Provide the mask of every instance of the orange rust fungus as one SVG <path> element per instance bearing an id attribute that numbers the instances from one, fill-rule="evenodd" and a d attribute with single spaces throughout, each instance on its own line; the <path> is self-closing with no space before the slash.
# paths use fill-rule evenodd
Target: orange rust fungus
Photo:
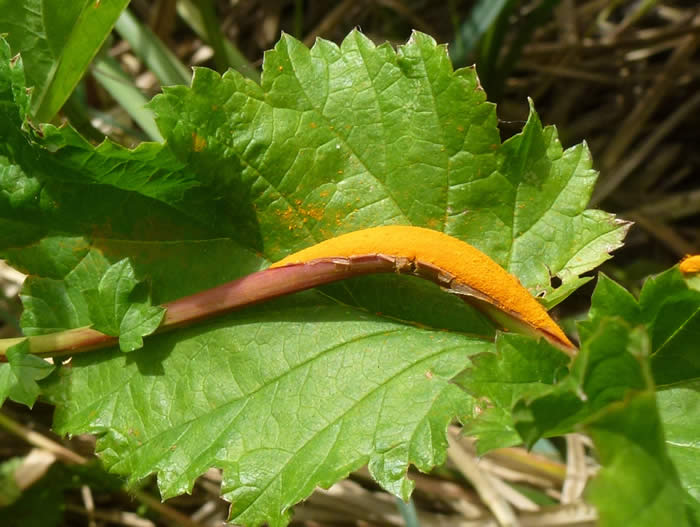
<path id="1" fill-rule="evenodd" d="M 410 261 L 432 265 L 454 276 L 457 281 L 488 297 L 498 309 L 514 315 L 522 321 L 545 334 L 571 351 L 576 349 L 561 329 L 542 306 L 520 283 L 516 277 L 509 273 L 484 253 L 467 243 L 438 231 L 414 226 L 381 226 L 357 231 L 326 240 L 289 256 L 271 265 L 273 268 L 331 258 L 382 254 L 387 256 L 404 258 Z"/>
<path id="2" fill-rule="evenodd" d="M 205 138 L 200 136 L 193 132 L 192 134 L 193 146 L 193 150 L 196 152 L 201 152 L 205 148 L 207 143 Z"/>
<path id="3" fill-rule="evenodd" d="M 700 255 L 687 255 L 680 263 L 679 268 L 682 273 L 687 274 L 691 274 L 700 272 Z"/>
<path id="4" fill-rule="evenodd" d="M 317 126 L 318 125 L 314 122 L 311 122 L 310 125 L 311 128 L 315 129 Z"/>

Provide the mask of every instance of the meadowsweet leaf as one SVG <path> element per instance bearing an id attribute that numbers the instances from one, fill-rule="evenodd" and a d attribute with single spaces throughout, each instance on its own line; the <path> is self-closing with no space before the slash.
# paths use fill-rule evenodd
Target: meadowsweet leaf
<path id="1" fill-rule="evenodd" d="M 650 336 L 650 369 L 656 384 L 662 386 L 657 396 L 660 415 L 666 434 L 666 447 L 680 475 L 681 482 L 687 494 L 688 508 L 699 515 L 700 507 L 698 503 L 699 494 L 700 452 L 696 439 L 698 432 L 695 417 L 698 405 L 696 393 L 700 368 L 697 351 L 697 337 L 700 332 L 700 292 L 692 288 L 691 284 L 682 277 L 677 268 L 673 268 L 650 278 L 644 284 L 638 300 L 609 278 L 601 275 L 593 295 L 589 320 L 580 325 L 581 334 L 585 336 L 593 330 L 604 317 L 620 317 L 633 326 L 646 326 Z"/>
<path id="2" fill-rule="evenodd" d="M 112 336 L 118 336 L 121 351 L 132 351 L 143 346 L 142 337 L 153 333 L 159 325 L 165 313 L 165 308 L 151 305 L 148 297 L 141 301 L 135 301 L 134 294 L 139 283 L 135 275 L 135 271 L 128 259 L 123 259 L 110 266 L 102 276 L 96 289 L 90 289 L 83 291 L 89 310 L 93 329 Z"/>
<path id="3" fill-rule="evenodd" d="M 598 509 L 600 527 L 627 525 L 655 527 L 661 525 L 688 526 L 683 493 L 676 470 L 666 450 L 663 428 L 656 405 L 654 391 L 650 389 L 636 393 L 617 403 L 612 404 L 600 414 L 586 424 L 585 431 L 592 437 L 603 466 L 588 488 L 588 496 Z"/>
<path id="4" fill-rule="evenodd" d="M 120 322 L 119 335 L 119 344 L 122 351 L 133 351 L 143 347 L 143 337 L 151 334 L 158 328 L 161 323 L 166 310 L 158 306 L 153 306 L 147 303 L 131 303 Z"/>
<path id="5" fill-rule="evenodd" d="M 668 453 L 679 474 L 681 482 L 687 494 L 686 505 L 696 520 L 700 520 L 700 439 L 700 426 L 696 417 L 700 414 L 700 381 L 693 381 L 661 390 L 657 394 L 657 404 L 663 423 Z"/>
<path id="6" fill-rule="evenodd" d="M 601 526 L 633 525 L 653 526 L 667 524 L 688 526 L 683 493 L 677 472 L 669 456 L 664 438 L 664 427 L 656 402 L 655 389 L 650 368 L 651 340 L 645 329 L 639 326 L 631 328 L 618 318 L 602 319 L 597 329 L 587 342 L 591 363 L 598 363 L 590 371 L 589 380 L 584 387 L 592 413 L 584 422 L 583 429 L 593 439 L 602 467 L 587 489 L 588 496 L 598 509 Z M 614 363 L 627 362 L 625 367 L 614 368 Z"/>
<path id="7" fill-rule="evenodd" d="M 518 401 L 514 407 L 515 427 L 529 446 L 541 437 L 562 434 L 574 431 L 579 424 L 612 403 L 623 399 L 630 390 L 643 390 L 647 383 L 639 363 L 648 358 L 636 356 L 633 351 L 638 340 L 646 338 L 645 333 L 634 330 L 622 321 L 607 318 L 600 320 L 596 330 L 584 339 L 580 351 L 571 365 L 571 374 L 546 393 L 539 396 Z"/>
<path id="8" fill-rule="evenodd" d="M 649 328 L 651 340 L 651 366 L 656 385 L 663 386 L 692 381 L 700 379 L 700 357 L 696 351 L 700 326 L 700 292 L 690 287 L 687 281 L 683 278 L 676 267 L 645 280 L 638 302 L 629 292 L 602 275 L 593 295 L 589 321 L 582 324 L 581 328 L 584 332 L 595 325 L 599 317 L 618 316 L 633 325 L 644 325 Z"/>
<path id="9" fill-rule="evenodd" d="M 8 348 L 6 355 L 9 362 L 0 364 L 0 404 L 7 398 L 26 405 L 32 407 L 41 391 L 37 381 L 44 379 L 54 370 L 55 366 L 36 356 L 30 354 L 27 340 Z"/>
<path id="10" fill-rule="evenodd" d="M 68 128 L 43 127 L 43 137 L 25 126 L 23 61 L 10 62 L 9 48 L 0 46 L 0 111 L 7 120 L 0 122 L 0 223 L 16 230 L 0 236 L 0 255 L 39 278 L 64 282 L 64 290 L 34 287 L 36 307 L 57 291 L 78 291 L 102 327 L 123 330 L 122 303 L 99 290 L 107 269 L 128 258 L 135 275 L 148 281 L 156 305 L 244 276 L 297 249 L 350 230 L 391 223 L 415 224 L 447 232 L 479 247 L 521 278 L 524 285 L 553 305 L 581 283 L 580 274 L 601 262 L 621 241 L 627 227 L 603 212 L 583 210 L 595 179 L 585 145 L 563 151 L 552 127 L 542 127 L 533 109 L 524 132 L 501 145 L 494 106 L 486 102 L 473 69 L 453 71 L 444 48 L 419 32 L 397 51 L 352 32 L 340 46 L 321 40 L 310 50 L 286 35 L 266 57 L 261 86 L 231 71 L 222 77 L 204 68 L 196 71 L 192 87 L 171 87 L 151 103 L 167 145 L 145 144 L 130 152 L 107 143 L 93 148 Z M 110 469 L 135 481 L 156 472 L 162 494 L 169 497 L 190 490 L 196 477 L 213 465 L 223 468 L 223 493 L 232 503 L 232 520 L 245 525 L 285 525 L 291 508 L 319 485 L 328 486 L 365 462 L 381 486 L 406 499 L 412 484 L 405 477 L 409 464 L 425 471 L 445 459 L 445 427 L 455 418 L 473 415 L 473 398 L 450 380 L 469 365 L 469 356 L 492 350 L 493 326 L 459 299 L 409 277 L 368 277 L 254 307 L 188 328 L 146 338 L 142 352 L 126 356 L 113 349 L 81 354 L 41 384 L 56 405 L 55 426 L 60 433 L 96 433 L 98 451 Z M 82 323 L 82 318 L 37 312 L 31 327 Z M 550 287 L 551 274 L 564 280 L 559 288 Z M 102 291 L 120 290 L 113 280 Z"/>
<path id="11" fill-rule="evenodd" d="M 696 524 L 700 517 L 700 440 L 700 427 L 696 418 L 700 409 L 700 396 L 698 392 L 700 382 L 694 381 L 668 387 L 657 393 L 657 402 L 663 423 L 668 453 L 679 474 L 681 482 L 686 493 L 685 503 L 690 515 L 695 518 Z"/>
<path id="12" fill-rule="evenodd" d="M 478 437 L 477 448 L 480 454 L 492 449 L 520 444 L 523 440 L 515 427 L 512 414 L 513 408 L 518 401 L 550 392 L 553 386 L 562 380 L 568 373 L 567 365 L 568 359 L 564 354 L 550 345 L 543 339 L 536 340 L 525 336 L 509 334 L 499 334 L 496 341 L 496 348 L 494 352 L 472 357 L 470 366 L 453 380 L 477 400 L 474 418 L 465 424 L 465 434 Z"/>
<path id="13" fill-rule="evenodd" d="M 22 464 L 22 459 L 18 457 L 14 457 L 3 461 L 0 465 L 0 511 L 5 507 L 13 503 L 21 496 L 22 490 L 19 486 L 15 477 L 15 471 Z"/>
<path id="14" fill-rule="evenodd" d="M 178 157 L 207 179 L 241 178 L 250 189 L 267 253 L 275 259 L 339 233 L 382 224 L 403 223 L 438 229 L 470 242 L 519 277 L 523 284 L 552 307 L 585 281 L 578 276 L 602 262 L 620 245 L 628 225 L 601 211 L 585 210 L 596 176 L 585 144 L 563 151 L 553 127 L 543 128 L 533 108 L 523 132 L 500 144 L 494 105 L 486 102 L 473 69 L 452 70 L 445 48 L 419 32 L 395 53 L 388 45 L 377 46 L 355 30 L 338 46 L 321 40 L 310 50 L 286 34 L 265 58 L 261 87 L 232 71 L 221 77 L 207 69 L 196 69 L 191 88 L 180 86 L 167 88 L 150 103 L 161 131 Z M 562 279 L 558 289 L 550 285 L 552 275 Z"/>
<path id="15" fill-rule="evenodd" d="M 202 325 L 149 338 L 144 352 L 126 357 L 109 350 L 74 356 L 71 369 L 62 369 L 48 393 L 56 404 L 55 425 L 59 433 L 96 432 L 101 459 L 110 469 L 135 481 L 156 470 L 164 498 L 191 490 L 195 478 L 212 465 L 224 468 L 222 492 L 232 503 L 232 520 L 238 523 L 284 525 L 290 507 L 308 495 L 316 485 L 326 486 L 367 462 L 375 479 L 393 492 L 406 498 L 412 486 L 405 476 L 409 462 L 424 470 L 444 460 L 445 426 L 468 405 L 469 398 L 448 380 L 462 368 L 469 355 L 489 349 L 489 342 L 407 326 L 330 302 L 310 293 L 248 309 Z"/>
<path id="16" fill-rule="evenodd" d="M 650 339 L 642 326 L 633 328 L 618 318 L 599 318 L 595 330 L 588 332 L 580 352 L 571 366 L 571 375 L 542 395 L 518 401 L 513 412 L 514 426 L 529 445 L 542 435 L 553 435 L 582 430 L 592 437 L 603 467 L 588 487 L 588 498 L 598 507 L 600 524 L 604 526 L 631 525 L 686 525 L 684 493 L 664 439 L 664 423 L 656 405 L 655 390 L 651 376 L 649 359 Z"/>
<path id="17" fill-rule="evenodd" d="M 20 321 L 24 334 L 29 336 L 56 332 L 78 327 L 90 325 L 90 318 L 86 301 L 80 291 L 69 286 L 65 281 L 49 278 L 29 276 L 23 285 L 20 297 L 23 305 L 23 309 Z"/>
<path id="18" fill-rule="evenodd" d="M 175 159 L 171 151 L 159 144 L 145 143 L 130 151 L 107 140 L 95 148 L 69 127 L 43 126 L 41 136 L 25 123 L 29 104 L 22 57 L 13 58 L 7 41 L 0 40 L 0 182 L 0 250 L 28 247 L 29 257 L 23 250 L 16 265 L 27 268 L 31 261 L 32 274 L 62 278 L 75 264 L 74 260 L 55 270 L 57 258 L 51 254 L 37 254 L 35 246 L 53 240 L 53 249 L 62 259 L 82 237 L 85 251 L 92 239 L 161 240 L 202 239 L 205 232 L 210 237 L 235 236 L 242 222 L 240 210 L 246 210 L 235 197 L 236 188 L 229 188 L 232 199 L 224 201 L 212 195 L 185 165 Z M 62 238 L 71 238 L 65 244 Z"/>

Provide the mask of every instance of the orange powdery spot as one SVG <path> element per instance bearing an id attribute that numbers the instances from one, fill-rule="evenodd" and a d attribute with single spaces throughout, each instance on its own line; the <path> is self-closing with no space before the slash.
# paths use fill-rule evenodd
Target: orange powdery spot
<path id="1" fill-rule="evenodd" d="M 439 226 L 440 224 L 440 220 L 436 218 L 429 218 L 426 223 L 429 228 L 433 229 Z"/>
<path id="2" fill-rule="evenodd" d="M 700 255 L 687 255 L 680 263 L 679 268 L 682 273 L 687 274 L 692 274 L 700 272 Z"/>
<path id="3" fill-rule="evenodd" d="M 452 275 L 457 283 L 465 286 L 486 298 L 488 303 L 505 313 L 516 318 L 530 327 L 546 335 L 571 353 L 575 348 L 561 329 L 548 314 L 544 308 L 520 283 L 517 278 L 509 273 L 484 253 L 467 243 L 438 231 L 419 227 L 405 226 L 384 226 L 357 231 L 329 239 L 287 257 L 271 266 L 278 267 L 332 258 L 346 258 L 378 254 L 405 259 L 411 262 L 433 266 Z"/>
<path id="4" fill-rule="evenodd" d="M 193 150 L 193 151 L 198 152 L 199 152 L 203 151 L 207 144 L 205 138 L 193 132 L 192 134 Z"/>

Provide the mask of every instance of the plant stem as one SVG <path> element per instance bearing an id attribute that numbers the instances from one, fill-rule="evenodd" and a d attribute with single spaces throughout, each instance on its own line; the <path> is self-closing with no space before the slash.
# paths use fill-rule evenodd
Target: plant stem
<path id="1" fill-rule="evenodd" d="M 264 270 L 201 292 L 165 304 L 166 314 L 158 332 L 166 331 L 189 323 L 253 304 L 328 283 L 364 274 L 395 272 L 395 261 L 378 255 L 356 259 L 352 262 L 344 260 L 326 260 L 304 265 L 296 265 Z M 74 354 L 115 345 L 118 341 L 117 337 L 107 335 L 88 327 L 83 327 L 50 334 L 6 339 L 0 339 L 0 360 L 4 360 L 7 349 L 27 339 L 32 354 L 43 356 L 58 356 Z"/>
<path id="2" fill-rule="evenodd" d="M 285 295 L 356 276 L 379 273 L 396 273 L 414 275 L 434 282 L 478 308 L 502 327 L 547 338 L 553 344 L 572 357 L 575 350 L 560 345 L 545 332 L 529 325 L 485 295 L 456 280 L 454 276 L 435 266 L 401 257 L 393 257 L 380 254 L 333 258 L 321 258 L 303 263 L 269 268 L 207 290 L 164 304 L 166 314 L 157 332 L 167 331 L 203 319 Z M 83 327 L 50 334 L 6 339 L 0 339 L 0 361 L 5 361 L 8 348 L 27 340 L 31 354 L 54 357 L 75 354 L 116 345 L 119 338 L 104 334 L 89 327 Z"/>

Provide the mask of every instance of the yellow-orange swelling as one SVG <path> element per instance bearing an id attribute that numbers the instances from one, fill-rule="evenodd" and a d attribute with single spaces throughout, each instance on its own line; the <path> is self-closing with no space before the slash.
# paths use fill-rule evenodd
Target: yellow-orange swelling
<path id="1" fill-rule="evenodd" d="M 700 255 L 689 255 L 681 261 L 679 268 L 681 272 L 685 274 L 696 273 L 700 272 Z"/>
<path id="2" fill-rule="evenodd" d="M 551 318 L 541 304 L 522 286 L 518 280 L 485 254 L 467 243 L 440 232 L 424 228 L 408 226 L 384 226 L 357 231 L 326 240 L 289 256 L 275 263 L 270 267 L 278 267 L 321 259 L 378 254 L 407 258 L 411 260 L 430 264 L 452 274 L 460 282 L 486 295 L 495 301 L 498 307 L 514 314 L 533 327 L 544 331 L 570 347 L 574 347 L 561 329 Z"/>

